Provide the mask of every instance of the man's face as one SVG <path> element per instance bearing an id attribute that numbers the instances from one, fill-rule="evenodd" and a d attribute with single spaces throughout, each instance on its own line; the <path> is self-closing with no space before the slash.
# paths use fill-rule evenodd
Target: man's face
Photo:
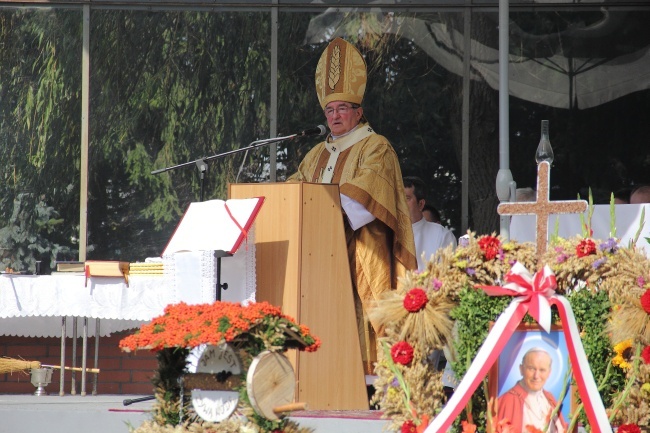
<path id="1" fill-rule="evenodd" d="M 354 108 L 352 103 L 340 101 L 331 101 L 325 108 L 325 114 L 329 129 L 334 136 L 340 136 L 350 131 L 359 124 L 363 111 L 362 107 Z"/>
<path id="2" fill-rule="evenodd" d="M 410 218 L 412 223 L 415 223 L 421 220 L 423 216 L 422 214 L 422 210 L 425 204 L 424 200 L 418 201 L 414 192 L 414 187 L 404 187 L 405 194 L 406 200 L 409 210 Z"/>
<path id="3" fill-rule="evenodd" d="M 551 360 L 549 355 L 543 352 L 533 352 L 527 355 L 520 366 L 520 370 L 523 380 L 524 385 L 531 391 L 541 391 L 551 372 Z"/>

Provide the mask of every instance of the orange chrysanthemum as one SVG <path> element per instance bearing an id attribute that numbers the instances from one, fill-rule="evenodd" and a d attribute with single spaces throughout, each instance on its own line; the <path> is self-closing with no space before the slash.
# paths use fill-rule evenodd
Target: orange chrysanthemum
<path id="1" fill-rule="evenodd" d="M 265 326 L 271 329 L 291 329 L 294 335 L 298 335 L 298 341 L 290 335 L 285 340 L 294 340 L 291 347 L 297 347 L 302 350 L 315 351 L 320 347 L 320 340 L 311 334 L 307 326 L 297 324 L 295 320 L 283 314 L 280 309 L 265 302 L 253 303 L 244 306 L 238 303 L 224 302 L 217 302 L 208 304 L 189 305 L 185 303 L 169 305 L 164 309 L 164 314 L 155 318 L 149 323 L 142 326 L 136 333 L 121 340 L 119 346 L 127 352 L 145 348 L 155 352 L 167 348 L 190 348 L 205 344 L 218 344 L 224 342 L 230 342 Z"/>

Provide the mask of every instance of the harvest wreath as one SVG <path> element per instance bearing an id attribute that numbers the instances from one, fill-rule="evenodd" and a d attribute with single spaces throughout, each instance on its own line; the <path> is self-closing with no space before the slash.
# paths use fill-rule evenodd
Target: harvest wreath
<path id="1" fill-rule="evenodd" d="M 407 274 L 399 290 L 388 294 L 375 305 L 372 316 L 385 327 L 386 335 L 382 342 L 385 356 L 376 366 L 375 401 L 391 421 L 389 428 L 402 433 L 425 431 L 446 402 L 441 373 L 432 365 L 431 350 L 447 348 L 447 353 L 455 354 L 455 361 L 451 363 L 456 378 L 463 378 L 489 333 L 490 324 L 498 320 L 512 301 L 513 296 L 488 296 L 487 289 L 501 286 L 512 278 L 513 266 L 535 271 L 545 264 L 555 277 L 554 293 L 570 302 L 584 351 L 607 413 L 606 424 L 618 425 L 618 432 L 650 432 L 650 287 L 650 262 L 643 252 L 619 244 L 615 238 L 600 241 L 589 237 L 590 229 L 586 226 L 584 235 L 570 239 L 553 237 L 539 264 L 534 244 L 506 241 L 496 236 L 477 236 L 471 233 L 463 237 L 455 250 L 448 248 L 437 254 L 424 271 Z M 486 379 L 479 377 L 484 383 L 468 396 L 467 404 L 457 408 L 462 414 L 455 419 L 453 431 L 513 431 L 509 420 L 495 418 L 494 399 L 489 397 Z M 589 431 L 591 427 L 582 402 L 571 415 L 572 426 L 581 421 Z M 552 306 L 552 323 L 560 322 L 558 307 Z M 524 322 L 535 322 L 527 313 Z M 440 427 L 432 425 L 428 431 L 435 431 Z"/>
<path id="2" fill-rule="evenodd" d="M 240 397 L 238 411 L 228 419 L 217 424 L 202 421 L 183 398 L 179 380 L 187 371 L 187 358 L 191 349 L 204 345 L 218 345 L 227 342 L 237 353 L 243 366 L 243 380 L 253 359 L 264 351 L 283 352 L 291 348 L 308 351 L 317 351 L 321 341 L 304 325 L 299 324 L 292 318 L 282 313 L 280 309 L 264 302 L 245 305 L 218 301 L 210 304 L 189 305 L 182 303 L 167 306 L 162 315 L 145 324 L 135 333 L 120 340 L 120 347 L 123 351 L 150 350 L 156 352 L 159 367 L 153 379 L 156 401 L 153 412 L 153 419 L 144 423 L 132 432 L 139 433 L 168 432 L 219 433 L 244 432 L 248 433 L 285 432 L 300 432 L 307 431 L 285 418 L 273 420 L 267 419 L 255 412 L 251 406 L 245 385 L 238 388 Z"/>

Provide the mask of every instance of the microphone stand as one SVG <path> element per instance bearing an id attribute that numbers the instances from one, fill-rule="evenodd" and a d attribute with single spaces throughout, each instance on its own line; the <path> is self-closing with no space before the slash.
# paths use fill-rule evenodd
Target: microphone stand
<path id="1" fill-rule="evenodd" d="M 200 181 L 200 201 L 203 201 L 205 176 L 208 168 L 207 162 L 216 159 L 253 149 L 264 145 L 291 139 L 300 134 L 291 134 L 293 135 L 258 140 L 251 142 L 249 146 L 202 158 L 157 170 L 152 171 L 151 174 L 157 174 L 189 166 L 196 165 L 199 171 Z M 227 290 L 229 284 L 225 283 L 221 284 L 221 259 L 230 255 L 223 250 L 215 251 L 215 255 L 217 262 L 216 301 L 221 301 L 221 290 Z"/>
<path id="2" fill-rule="evenodd" d="M 156 174 L 196 164 L 198 166 L 202 162 L 204 163 L 211 160 L 254 149 L 263 145 L 270 144 L 277 142 L 286 141 L 284 140 L 295 138 L 299 134 L 293 134 L 291 135 L 259 140 L 251 142 L 249 146 L 225 152 L 207 157 L 165 168 L 152 171 L 151 174 Z"/>

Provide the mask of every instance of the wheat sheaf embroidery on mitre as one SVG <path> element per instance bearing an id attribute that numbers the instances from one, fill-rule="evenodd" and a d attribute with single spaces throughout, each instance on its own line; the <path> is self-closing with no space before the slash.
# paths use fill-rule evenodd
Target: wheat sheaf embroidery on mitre
<path id="1" fill-rule="evenodd" d="M 341 69 L 340 61 L 341 55 L 341 51 L 339 46 L 335 46 L 333 50 L 330 65 L 328 80 L 329 87 L 333 90 L 338 82 L 339 82 Z"/>

